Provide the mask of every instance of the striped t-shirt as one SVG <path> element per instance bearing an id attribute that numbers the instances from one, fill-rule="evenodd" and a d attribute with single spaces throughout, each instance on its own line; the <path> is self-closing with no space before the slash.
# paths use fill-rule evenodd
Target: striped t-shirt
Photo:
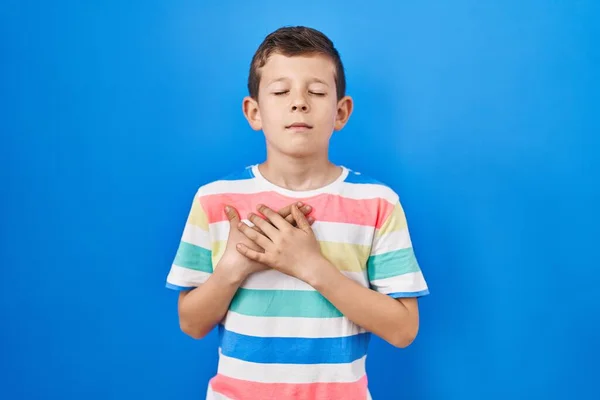
<path id="1" fill-rule="evenodd" d="M 200 187 L 195 196 L 176 255 L 167 278 L 167 287 L 177 290 L 191 289 L 200 285 L 209 278 L 224 251 L 229 230 L 229 222 L 223 210 L 226 204 L 235 206 L 243 219 L 260 203 L 277 210 L 299 200 L 310 205 L 315 222 L 312 227 L 324 256 L 349 278 L 371 289 L 393 297 L 419 297 L 430 293 L 414 254 L 404 212 L 396 193 L 385 185 L 343 167 L 341 176 L 334 182 L 320 189 L 309 191 L 292 191 L 277 186 L 265 179 L 255 164 L 240 172 Z M 250 275 L 234 296 L 225 318 L 219 326 L 219 360 L 217 373 L 209 382 L 207 399 L 332 399 L 370 399 L 365 368 L 370 333 L 350 321 L 317 291 L 302 281 L 274 270 L 268 270 Z"/>

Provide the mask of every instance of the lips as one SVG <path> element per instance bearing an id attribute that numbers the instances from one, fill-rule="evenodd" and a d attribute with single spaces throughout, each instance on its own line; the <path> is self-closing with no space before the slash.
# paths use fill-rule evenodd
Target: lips
<path id="1" fill-rule="evenodd" d="M 287 126 L 286 128 L 305 128 L 309 129 L 313 127 L 309 124 L 298 122 Z"/>

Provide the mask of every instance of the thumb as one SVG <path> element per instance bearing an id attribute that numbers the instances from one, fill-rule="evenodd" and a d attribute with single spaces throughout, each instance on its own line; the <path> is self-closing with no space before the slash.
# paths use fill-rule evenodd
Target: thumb
<path id="1" fill-rule="evenodd" d="M 226 215 L 230 223 L 230 225 L 237 225 L 240 221 L 239 215 L 236 209 L 233 207 L 226 205 L 224 209 Z"/>
<path id="2" fill-rule="evenodd" d="M 305 216 L 297 207 L 294 203 L 291 209 L 293 218 L 296 222 L 297 226 L 302 230 L 308 233 L 308 232 L 312 232 L 310 225 Z"/>

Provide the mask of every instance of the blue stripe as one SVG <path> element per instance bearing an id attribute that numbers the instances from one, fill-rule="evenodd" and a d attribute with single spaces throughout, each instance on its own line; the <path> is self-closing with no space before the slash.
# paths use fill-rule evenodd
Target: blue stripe
<path id="1" fill-rule="evenodd" d="M 415 292 L 398 292 L 390 293 L 387 295 L 393 298 L 400 298 L 419 297 L 424 296 L 429 294 L 429 291 L 430 290 L 426 289 L 421 291 Z"/>
<path id="2" fill-rule="evenodd" d="M 244 169 L 230 174 L 220 179 L 221 180 L 229 181 L 236 180 L 242 180 L 251 179 L 255 177 L 252 171 L 252 167 L 251 166 Z"/>
<path id="3" fill-rule="evenodd" d="M 344 182 L 348 183 L 361 184 L 377 184 L 385 186 L 380 182 L 374 179 L 362 174 L 351 171 L 350 171 L 347 177 Z"/>
<path id="4" fill-rule="evenodd" d="M 173 263 L 181 267 L 195 270 L 209 273 L 213 273 L 212 260 L 212 255 L 211 251 L 202 247 L 182 241 L 181 241 L 179 246 Z"/>
<path id="5" fill-rule="evenodd" d="M 190 290 L 196 288 L 194 287 L 185 287 L 172 284 L 167 282 L 165 286 L 167 288 L 179 291 Z"/>
<path id="6" fill-rule="evenodd" d="M 221 352 L 226 356 L 250 362 L 259 363 L 302 364 L 315 364 L 324 363 L 335 364 L 352 362 L 364 356 L 367 352 L 370 336 L 368 332 L 346 337 L 332 338 L 317 338 L 259 337 L 243 335 L 229 331 L 219 326 Z"/>
<path id="7" fill-rule="evenodd" d="M 413 248 L 411 247 L 372 256 L 371 255 L 367 261 L 368 276 L 370 281 L 389 278 L 413 272 L 419 272 L 420 268 L 415 256 Z"/>

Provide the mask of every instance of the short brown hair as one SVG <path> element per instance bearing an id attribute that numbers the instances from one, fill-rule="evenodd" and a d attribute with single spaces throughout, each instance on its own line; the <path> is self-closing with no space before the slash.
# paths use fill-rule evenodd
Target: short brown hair
<path id="1" fill-rule="evenodd" d="M 344 68 L 340 56 L 333 43 L 328 37 L 321 32 L 315 29 L 302 26 L 294 27 L 283 27 L 269 34 L 261 44 L 255 53 L 252 59 L 248 80 L 248 88 L 249 94 L 253 99 L 258 99 L 258 92 L 260 80 L 260 73 L 259 69 L 265 65 L 268 59 L 272 54 L 277 53 L 288 57 L 301 55 L 322 54 L 330 57 L 335 65 L 335 77 L 337 99 L 339 100 L 345 96 L 345 92 L 346 86 Z"/>

